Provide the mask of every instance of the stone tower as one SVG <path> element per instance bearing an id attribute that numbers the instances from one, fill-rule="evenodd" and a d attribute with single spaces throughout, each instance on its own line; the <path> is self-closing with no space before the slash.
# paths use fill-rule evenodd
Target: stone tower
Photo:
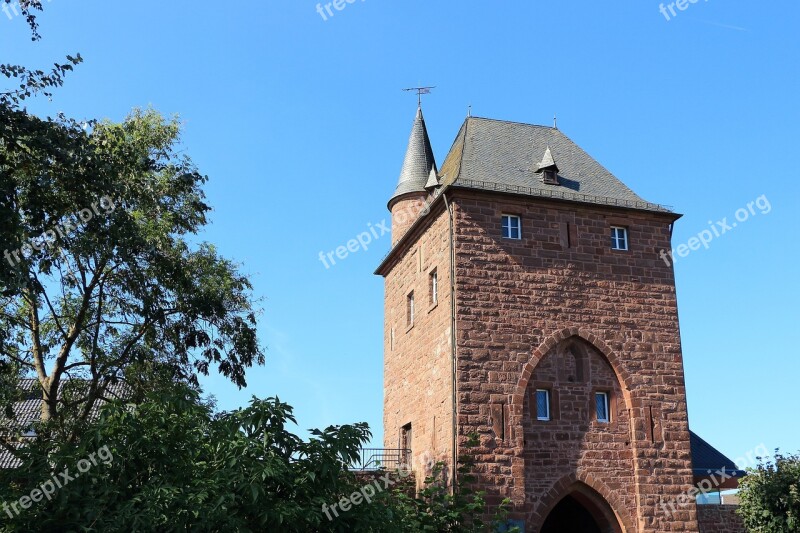
<path id="1" fill-rule="evenodd" d="M 479 434 L 480 444 L 475 450 L 480 485 L 492 505 L 508 497 L 513 503 L 513 516 L 528 532 L 636 532 L 698 531 L 695 503 L 666 509 L 662 503 L 676 501 L 694 486 L 674 273 L 658 254 L 670 248 L 672 225 L 680 217 L 667 208 L 644 201 L 558 129 L 475 117 L 466 119 L 439 171 L 436 166 L 422 113 L 418 109 L 399 183 L 389 203 L 393 218 L 393 248 L 376 272 L 385 278 L 385 447 L 411 450 L 415 471 L 434 459 L 452 463 L 471 433 Z"/>

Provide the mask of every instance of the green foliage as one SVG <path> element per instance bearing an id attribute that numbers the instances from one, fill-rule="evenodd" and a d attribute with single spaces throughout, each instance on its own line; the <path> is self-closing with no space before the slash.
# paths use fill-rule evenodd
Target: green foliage
<path id="1" fill-rule="evenodd" d="M 356 479 L 345 468 L 370 435 L 365 425 L 334 427 L 315 432 L 311 441 L 303 441 L 285 428 L 294 421 L 291 408 L 277 399 L 253 400 L 248 408 L 216 416 L 191 388 L 162 390 L 137 407 L 116 403 L 105 408 L 100 420 L 76 443 L 39 441 L 24 449 L 25 464 L 14 472 L 0 472 L 0 486 L 11 486 L 0 497 L 6 503 L 17 500 L 66 467 L 74 471 L 80 460 L 106 446 L 113 456 L 110 466 L 98 465 L 57 492 L 52 501 L 42 501 L 7 522 L 5 531 L 183 531 L 187 530 L 274 531 L 310 531 L 322 523 L 321 505 L 351 491 Z"/>
<path id="2" fill-rule="evenodd" d="M 7 114 L 18 110 L 17 106 L 27 99 L 39 94 L 51 98 L 53 88 L 62 86 L 65 75 L 82 62 L 82 57 L 78 54 L 74 57 L 67 55 L 64 63 L 55 63 L 51 71 L 45 71 L 38 69 L 32 69 L 20 65 L 0 64 L 0 75 L 14 81 L 14 85 L 6 90 L 0 90 L 0 120 Z M 36 11 L 43 11 L 42 0 L 0 0 L 0 5 L 8 16 L 17 13 L 25 18 L 31 30 L 31 39 L 36 41 L 41 39 L 38 29 Z"/>
<path id="3" fill-rule="evenodd" d="M 0 529 L 4 533 L 28 531 L 166 531 L 397 532 L 485 532 L 490 527 L 481 520 L 487 510 L 482 494 L 465 489 L 453 495 L 440 483 L 441 465 L 417 499 L 405 493 L 403 488 L 378 493 L 371 503 L 364 502 L 328 519 L 322 509 L 356 493 L 368 482 L 347 469 L 371 435 L 365 423 L 312 431 L 312 439 L 305 441 L 286 429 L 295 422 L 291 407 L 275 398 L 265 400 L 253 399 L 247 408 L 215 415 L 209 403 L 201 401 L 197 392 L 185 386 L 165 385 L 137 406 L 114 402 L 104 408 L 101 417 L 86 430 L 79 441 L 38 440 L 21 451 L 25 462 L 18 469 L 0 471 L 0 505 L 15 503 L 67 468 L 73 477 L 81 461 L 93 456 L 108 459 L 108 464 L 100 462 L 46 498 L 11 518 L 3 511 Z M 470 481 L 468 463 L 460 469 L 466 484 Z"/>
<path id="4" fill-rule="evenodd" d="M 242 388 L 247 367 L 265 360 L 256 337 L 256 321 L 249 280 L 210 244 L 196 242 L 209 210 L 201 188 L 206 181 L 180 147 L 180 125 L 177 118 L 166 119 L 154 111 L 135 111 L 121 123 L 73 120 L 62 115 L 45 119 L 31 115 L 20 105 L 31 96 L 48 95 L 82 59 L 79 54 L 47 71 L 16 65 L 0 65 L 0 75 L 12 83 L 0 92 L 0 254 L 0 379 L 13 380 L 21 374 L 37 376 L 43 399 L 43 418 L 63 428 L 67 413 L 81 423 L 110 385 L 122 379 L 136 385 L 148 382 L 138 372 L 154 366 L 192 384 L 213 367 Z M 59 395 L 67 378 L 89 380 L 83 394 L 66 413 L 60 413 Z M 20 0 L 18 7 L 30 26 L 33 40 L 39 39 L 36 15 L 44 8 L 41 0 Z M 3 408 L 8 405 L 8 395 L 0 395 Z M 10 10 L 9 0 L 0 0 Z"/>
<path id="5" fill-rule="evenodd" d="M 762 462 L 755 468 L 748 471 L 748 475 L 741 481 L 739 494 L 741 502 L 738 511 L 749 531 L 760 533 L 794 533 L 800 530 L 800 455 L 783 455 L 777 449 L 774 460 L 759 458 Z"/>
<path id="6" fill-rule="evenodd" d="M 52 96 L 51 89 L 62 86 L 65 75 L 84 60 L 78 53 L 75 57 L 68 55 L 64 63 L 56 63 L 50 71 L 46 71 L 39 69 L 30 69 L 21 65 L 0 64 L 0 74 L 9 79 L 15 80 L 15 86 L 4 91 L 0 92 L 0 106 L 4 106 L 9 110 L 14 109 L 10 106 L 18 104 L 31 97 L 40 94 L 48 97 Z"/>
<path id="7" fill-rule="evenodd" d="M 211 366 L 243 388 L 246 368 L 264 360 L 256 335 L 256 318 L 249 281 L 209 243 L 192 244 L 209 211 L 201 188 L 206 180 L 180 148 L 180 125 L 177 118 L 167 119 L 153 110 L 136 110 L 122 123 L 100 122 L 84 125 L 63 118 L 42 120 L 22 112 L 10 113 L 5 124 L 0 123 L 0 136 L 9 140 L 0 144 L 0 180 L 5 184 L 0 195 L 0 248 L 5 256 L 0 264 L 0 331 L 4 331 L 0 359 L 38 377 L 45 395 L 54 400 L 45 404 L 51 419 L 57 414 L 56 389 L 67 375 L 90 380 L 82 409 L 73 411 L 83 420 L 111 382 L 130 378 L 130 367 L 143 368 L 149 361 L 170 367 L 184 380 L 197 384 L 197 374 L 207 374 Z"/>
<path id="8" fill-rule="evenodd" d="M 20 13 L 19 14 L 25 18 L 30 28 L 32 40 L 38 40 L 41 38 L 38 32 L 38 23 L 37 23 L 35 11 L 42 11 L 43 9 L 42 0 L 0 0 L 0 3 L 8 4 L 9 8 L 13 5 L 20 9 Z"/>
<path id="9" fill-rule="evenodd" d="M 430 475 L 425 481 L 425 488 L 414 498 L 399 490 L 394 491 L 395 504 L 403 526 L 400 531 L 419 532 L 423 531 L 436 532 L 463 532 L 476 533 L 496 530 L 500 524 L 505 524 L 510 500 L 503 500 L 491 522 L 486 521 L 487 506 L 484 491 L 474 491 L 471 487 L 475 480 L 473 472 L 474 459 L 468 452 L 478 445 L 478 435 L 471 435 L 465 446 L 465 452 L 459 457 L 458 474 L 458 488 L 454 493 L 445 481 L 446 464 L 440 462 L 435 464 Z M 505 530 L 511 533 L 517 533 L 517 527 Z"/>

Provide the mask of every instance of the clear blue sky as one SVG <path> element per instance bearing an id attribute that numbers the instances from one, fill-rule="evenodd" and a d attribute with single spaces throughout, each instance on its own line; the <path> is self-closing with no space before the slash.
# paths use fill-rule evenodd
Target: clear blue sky
<path id="1" fill-rule="evenodd" d="M 391 244 L 388 235 L 327 271 L 317 257 L 387 218 L 386 203 L 398 176 L 417 101 L 399 89 L 421 83 L 439 86 L 423 104 L 436 155 L 441 163 L 471 103 L 474 115 L 550 125 L 556 111 L 561 129 L 643 197 L 686 214 L 677 224 L 674 243 L 684 243 L 722 217 L 734 222 L 735 211 L 765 194 L 772 208 L 769 214 L 758 213 L 676 265 L 691 426 L 728 455 L 738 457 L 760 445 L 800 450 L 800 364 L 793 336 L 798 330 L 797 227 L 800 128 L 798 2 L 697 1 L 667 20 L 656 2 L 547 2 L 524 0 L 489 2 L 357 0 L 325 21 L 310 0 L 232 3 L 146 0 L 121 2 L 51 0 L 40 20 L 44 41 L 31 45 L 23 19 L 0 16 L 0 61 L 45 67 L 66 54 L 80 52 L 86 59 L 51 102 L 36 101 L 31 111 L 121 120 L 132 107 L 150 105 L 165 113 L 179 113 L 185 122 L 184 148 L 211 179 L 206 191 L 215 210 L 204 238 L 218 244 L 224 254 L 243 263 L 264 303 L 260 331 L 269 353 L 266 366 L 249 371 L 249 389 L 240 392 L 216 376 L 204 382 L 226 410 L 244 404 L 251 395 L 277 395 L 295 406 L 301 428 L 368 420 L 380 442 L 382 414 L 382 280 L 371 274 Z"/>

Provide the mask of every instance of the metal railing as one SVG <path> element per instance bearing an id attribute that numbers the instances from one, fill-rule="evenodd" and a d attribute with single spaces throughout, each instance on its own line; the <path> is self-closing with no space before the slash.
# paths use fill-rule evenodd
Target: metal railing
<path id="1" fill-rule="evenodd" d="M 411 450 L 405 449 L 391 449 L 369 448 L 362 448 L 360 452 L 358 460 L 354 463 L 350 465 L 351 469 L 364 471 L 387 470 L 410 470 L 411 462 Z"/>

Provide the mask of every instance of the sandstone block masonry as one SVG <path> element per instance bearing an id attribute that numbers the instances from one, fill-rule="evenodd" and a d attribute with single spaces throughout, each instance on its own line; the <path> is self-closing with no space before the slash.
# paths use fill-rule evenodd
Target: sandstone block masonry
<path id="1" fill-rule="evenodd" d="M 385 446 L 394 448 L 406 438 L 415 454 L 429 452 L 446 459 L 452 458 L 452 383 L 451 312 L 455 314 L 455 357 L 456 441 L 461 445 L 470 433 L 480 434 L 478 453 L 479 484 L 492 504 L 511 498 L 514 517 L 536 532 L 559 512 L 564 502 L 572 502 L 608 531 L 643 532 L 698 531 L 697 513 L 693 505 L 666 516 L 659 505 L 688 492 L 692 486 L 690 441 L 673 269 L 659 259 L 658 250 L 669 249 L 672 214 L 453 188 L 445 193 L 452 208 L 453 235 L 451 244 L 449 215 L 439 200 L 421 223 L 403 226 L 404 234 L 392 236 L 399 247 L 379 271 L 386 278 L 385 383 Z M 516 214 L 522 221 L 521 240 L 502 238 L 501 215 Z M 628 228 L 629 249 L 621 252 L 610 248 L 611 225 Z M 536 411 L 536 390 L 550 393 L 551 419 L 539 420 Z M 427 297 L 431 270 L 439 275 L 439 304 L 429 310 Z M 595 393 L 608 395 L 610 421 L 597 421 Z M 414 291 L 415 323 L 408 325 L 409 295 Z M 450 266 L 454 269 L 454 294 L 450 294 Z"/>
<path id="2" fill-rule="evenodd" d="M 743 521 L 740 516 L 735 513 L 739 506 L 729 505 L 703 505 L 698 507 L 698 512 L 699 528 L 701 533 L 746 533 Z"/>

